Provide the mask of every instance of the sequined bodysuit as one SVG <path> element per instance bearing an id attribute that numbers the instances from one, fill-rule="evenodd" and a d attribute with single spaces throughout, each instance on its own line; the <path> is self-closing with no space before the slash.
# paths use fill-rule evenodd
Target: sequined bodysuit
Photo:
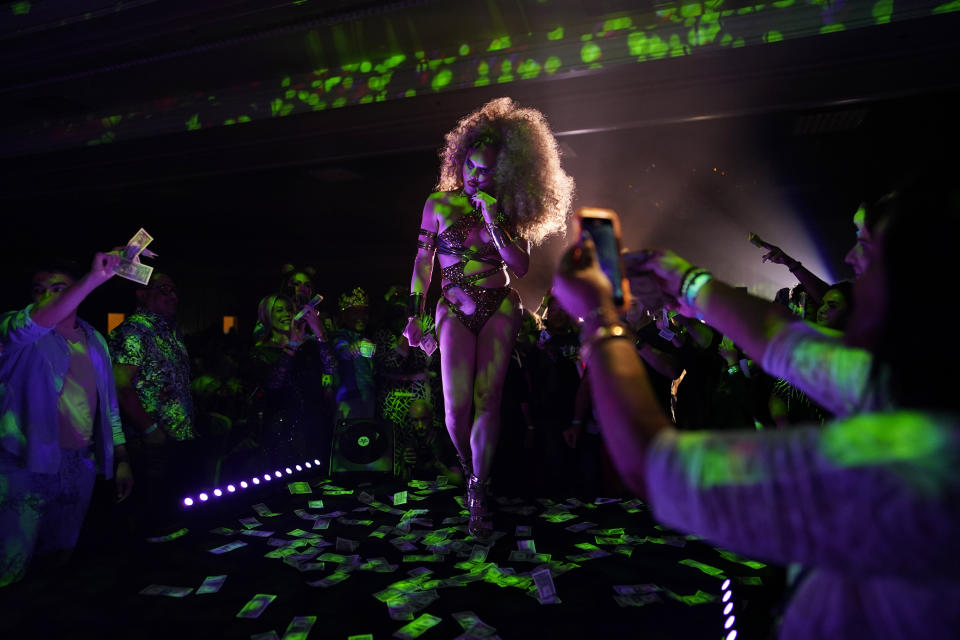
<path id="1" fill-rule="evenodd" d="M 513 289 L 507 286 L 486 288 L 474 284 L 505 269 L 505 264 L 493 242 L 484 243 L 475 250 L 465 245 L 469 232 L 483 222 L 481 215 L 477 211 L 461 214 L 454 223 L 436 236 L 436 249 L 438 253 L 457 257 L 459 261 L 440 270 L 445 283 L 442 288 L 445 303 L 461 322 L 466 327 L 476 335 Z M 467 315 L 445 295 L 452 288 L 458 288 L 464 291 L 474 302 L 476 306 L 474 313 Z M 476 261 L 492 265 L 492 268 L 470 275 L 465 275 L 464 270 L 468 261 Z"/>

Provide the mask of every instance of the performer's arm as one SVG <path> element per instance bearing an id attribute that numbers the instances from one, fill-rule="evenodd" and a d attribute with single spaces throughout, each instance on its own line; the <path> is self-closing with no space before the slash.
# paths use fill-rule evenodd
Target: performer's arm
<path id="1" fill-rule="evenodd" d="M 496 199 L 481 190 L 470 199 L 474 204 L 479 207 L 484 219 L 488 234 L 497 248 L 501 257 L 510 269 L 519 277 L 523 277 L 529 269 L 530 251 L 530 246 L 529 242 L 516 235 L 497 222 L 500 213 Z"/>
<path id="2" fill-rule="evenodd" d="M 417 243 L 417 251 L 410 288 L 410 296 L 408 304 L 408 322 L 403 334 L 408 340 L 410 346 L 418 346 L 422 337 L 422 329 L 418 318 L 424 314 L 425 297 L 431 281 L 436 247 L 436 238 L 439 226 L 437 216 L 434 211 L 434 204 L 439 194 L 432 194 L 427 200 L 424 206 Z"/>

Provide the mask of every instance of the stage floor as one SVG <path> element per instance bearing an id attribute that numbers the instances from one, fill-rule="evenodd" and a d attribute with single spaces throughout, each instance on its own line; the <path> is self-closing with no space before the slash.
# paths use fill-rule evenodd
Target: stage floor
<path id="1" fill-rule="evenodd" d="M 770 630 L 770 611 L 782 594 L 782 571 L 719 551 L 705 543 L 655 525 L 646 506 L 634 499 L 599 498 L 590 502 L 560 497 L 532 499 L 501 497 L 494 501 L 496 541 L 484 543 L 467 536 L 461 487 L 437 487 L 433 480 L 406 487 L 389 477 L 332 477 L 300 472 L 180 510 L 167 530 L 174 538 L 153 542 L 116 533 L 87 540 L 66 568 L 0 592 L 0 636 L 78 638 L 264 638 L 275 637 L 346 638 L 368 634 L 374 638 L 417 637 L 397 632 L 413 621 L 425 638 L 485 637 L 516 638 L 726 638 L 723 588 L 728 577 L 739 638 L 764 638 Z M 539 588 L 530 573 L 547 566 L 559 601 L 542 604 L 545 571 L 538 571 Z M 258 594 L 267 605 L 256 617 L 237 617 Z M 394 505 L 393 494 L 406 490 L 407 503 Z"/>

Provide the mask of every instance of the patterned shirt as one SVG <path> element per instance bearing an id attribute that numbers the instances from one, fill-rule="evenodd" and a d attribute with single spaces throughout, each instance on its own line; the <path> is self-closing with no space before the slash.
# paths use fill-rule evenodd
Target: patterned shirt
<path id="1" fill-rule="evenodd" d="M 190 393 L 190 368 L 188 355 L 180 333 L 173 324 L 157 314 L 139 309 L 111 332 L 109 336 L 111 353 L 115 364 L 138 366 L 138 372 L 135 387 L 144 410 L 168 435 L 176 440 L 187 440 L 195 438 L 192 399 Z"/>
<path id="2" fill-rule="evenodd" d="M 951 550 L 960 535 L 960 417 L 912 411 L 860 415 L 820 427 L 754 432 L 663 432 L 647 453 L 645 474 L 651 508 L 660 523 L 700 535 L 712 543 L 755 558 L 780 563 L 798 562 L 812 570 L 799 586 L 785 613 L 779 636 L 782 640 L 821 638 L 938 638 L 956 638 L 960 623 L 960 557 Z"/>

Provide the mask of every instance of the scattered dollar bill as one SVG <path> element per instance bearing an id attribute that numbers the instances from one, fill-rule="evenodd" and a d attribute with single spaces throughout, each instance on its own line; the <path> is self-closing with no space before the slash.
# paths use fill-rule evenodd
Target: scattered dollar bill
<path id="1" fill-rule="evenodd" d="M 717 600 L 717 596 L 697 589 L 697 592 L 691 595 L 681 595 L 670 591 L 666 591 L 667 595 L 673 599 L 688 605 L 691 606 L 713 602 Z"/>
<path id="2" fill-rule="evenodd" d="M 352 553 L 357 550 L 360 544 L 358 541 L 337 537 L 336 542 L 336 551 L 340 553 Z"/>
<path id="3" fill-rule="evenodd" d="M 205 579 L 196 592 L 197 595 L 214 593 L 218 592 L 223 585 L 228 575 L 218 575 L 216 576 L 210 576 Z"/>
<path id="4" fill-rule="evenodd" d="M 248 529 L 239 531 L 239 534 L 244 536 L 269 538 L 276 533 L 273 531 L 268 531 L 257 529 Z"/>
<path id="5" fill-rule="evenodd" d="M 371 634 L 360 634 L 348 636 L 347 640 L 374 640 L 374 636 Z"/>
<path id="6" fill-rule="evenodd" d="M 253 619 L 258 618 L 263 612 L 278 596 L 270 594 L 256 594 L 251 600 L 246 603 L 243 607 L 236 615 L 235 617 Z"/>
<path id="7" fill-rule="evenodd" d="M 426 613 L 423 614 L 394 633 L 393 637 L 403 640 L 409 640 L 417 638 L 431 628 L 439 623 L 441 619 Z"/>
<path id="8" fill-rule="evenodd" d="M 429 554 L 427 555 L 422 554 L 418 555 L 404 555 L 401 561 L 405 563 L 410 562 L 443 562 L 445 558 L 441 555 L 435 554 Z"/>
<path id="9" fill-rule="evenodd" d="M 638 594 L 616 595 L 612 596 L 620 607 L 638 607 L 663 601 L 660 595 L 656 593 L 651 593 L 647 594 Z"/>
<path id="10" fill-rule="evenodd" d="M 719 568 L 696 561 L 692 559 L 686 559 L 679 561 L 679 564 L 697 569 L 704 573 L 721 579 L 725 578 L 723 570 Z"/>
<path id="11" fill-rule="evenodd" d="M 182 537 L 187 534 L 189 530 L 186 528 L 182 528 L 174 532 L 163 536 L 155 537 L 150 537 L 146 538 L 146 542 L 157 543 L 166 542 Z"/>
<path id="12" fill-rule="evenodd" d="M 435 482 L 435 486 L 438 488 L 442 488 L 448 486 L 448 477 L 444 475 L 437 475 Z"/>
<path id="13" fill-rule="evenodd" d="M 262 526 L 262 523 L 253 517 L 243 518 L 239 519 L 239 522 L 244 525 L 248 529 L 257 527 Z"/>
<path id="14" fill-rule="evenodd" d="M 309 586 L 317 586 L 326 588 L 342 582 L 350 577 L 349 573 L 337 570 L 324 578 L 319 580 L 305 583 Z"/>
<path id="15" fill-rule="evenodd" d="M 394 506 L 406 504 L 408 495 L 407 491 L 398 491 L 393 496 L 393 502 Z"/>
<path id="16" fill-rule="evenodd" d="M 576 533 L 582 532 L 583 531 L 597 526 L 597 523 L 587 522 L 582 522 L 565 527 L 565 530 Z"/>
<path id="17" fill-rule="evenodd" d="M 767 565 L 761 562 L 744 558 L 735 553 L 720 549 L 716 549 L 717 553 L 726 560 L 731 562 L 738 563 L 753 569 L 758 570 L 766 567 Z"/>
<path id="18" fill-rule="evenodd" d="M 526 539 L 524 540 L 518 540 L 517 543 L 518 550 L 536 554 L 536 547 L 534 539 Z"/>
<path id="19" fill-rule="evenodd" d="M 219 527 L 211 530 L 210 529 L 210 533 L 214 533 L 214 534 L 227 536 L 232 535 L 238 531 L 224 527 Z"/>
<path id="20" fill-rule="evenodd" d="M 293 482 L 287 484 L 288 491 L 293 495 L 306 494 L 312 493 L 312 488 L 308 482 Z"/>
<path id="21" fill-rule="evenodd" d="M 142 285 L 148 284 L 153 272 L 154 268 L 136 261 L 122 258 L 114 270 L 117 275 Z"/>
<path id="22" fill-rule="evenodd" d="M 324 508 L 324 504 L 322 499 L 318 499 L 316 500 L 312 500 L 308 501 L 308 508 L 313 509 L 320 509 Z"/>
<path id="23" fill-rule="evenodd" d="M 758 576 L 743 576 L 735 578 L 735 579 L 738 584 L 746 585 L 751 586 L 759 586 L 763 585 L 762 578 Z"/>
<path id="24" fill-rule="evenodd" d="M 536 587 L 536 591 L 537 597 L 541 604 L 549 604 L 560 603 L 549 568 L 542 568 L 534 570 L 530 575 Z"/>
<path id="25" fill-rule="evenodd" d="M 536 553 L 514 550 L 510 552 L 508 559 L 514 562 L 528 562 L 545 563 L 550 561 L 551 554 Z"/>
<path id="26" fill-rule="evenodd" d="M 193 588 L 162 585 L 150 585 L 138 592 L 142 595 L 158 595 L 181 598 L 186 596 L 193 592 Z"/>
<path id="27" fill-rule="evenodd" d="M 317 620 L 317 616 L 297 616 L 292 619 L 282 637 L 282 640 L 306 640 L 311 629 Z"/>
<path id="28" fill-rule="evenodd" d="M 280 513 L 273 512 L 263 503 L 253 504 L 252 507 L 257 514 L 263 517 L 275 517 L 281 515 Z"/>
<path id="29" fill-rule="evenodd" d="M 638 584 L 634 585 L 613 585 L 613 588 L 616 594 L 621 595 L 648 594 L 661 592 L 663 590 L 660 586 L 653 584 Z"/>
<path id="30" fill-rule="evenodd" d="M 247 542 L 237 541 L 233 541 L 226 544 L 209 550 L 209 552 L 218 555 L 226 553 L 242 547 L 247 545 Z"/>
<path id="31" fill-rule="evenodd" d="M 469 562 L 474 563 L 485 563 L 490 549 L 491 548 L 481 545 L 474 545 L 469 557 Z"/>
<path id="32" fill-rule="evenodd" d="M 532 534 L 532 526 L 528 526 L 518 525 L 515 530 L 515 537 L 530 537 Z"/>
<path id="33" fill-rule="evenodd" d="M 351 519 L 341 517 L 337 519 L 339 523 L 349 526 L 369 526 L 373 524 L 373 520 L 363 519 Z"/>
<path id="34" fill-rule="evenodd" d="M 318 518 L 315 522 L 312 528 L 315 530 L 323 530 L 329 528 L 330 520 L 326 518 Z"/>
<path id="35" fill-rule="evenodd" d="M 341 489 L 324 489 L 324 495 L 328 496 L 347 495 L 351 495 L 355 492 L 353 490 Z"/>
<path id="36" fill-rule="evenodd" d="M 594 500 L 594 504 L 600 505 L 617 502 L 621 500 L 618 498 L 609 498 L 599 497 Z"/>

